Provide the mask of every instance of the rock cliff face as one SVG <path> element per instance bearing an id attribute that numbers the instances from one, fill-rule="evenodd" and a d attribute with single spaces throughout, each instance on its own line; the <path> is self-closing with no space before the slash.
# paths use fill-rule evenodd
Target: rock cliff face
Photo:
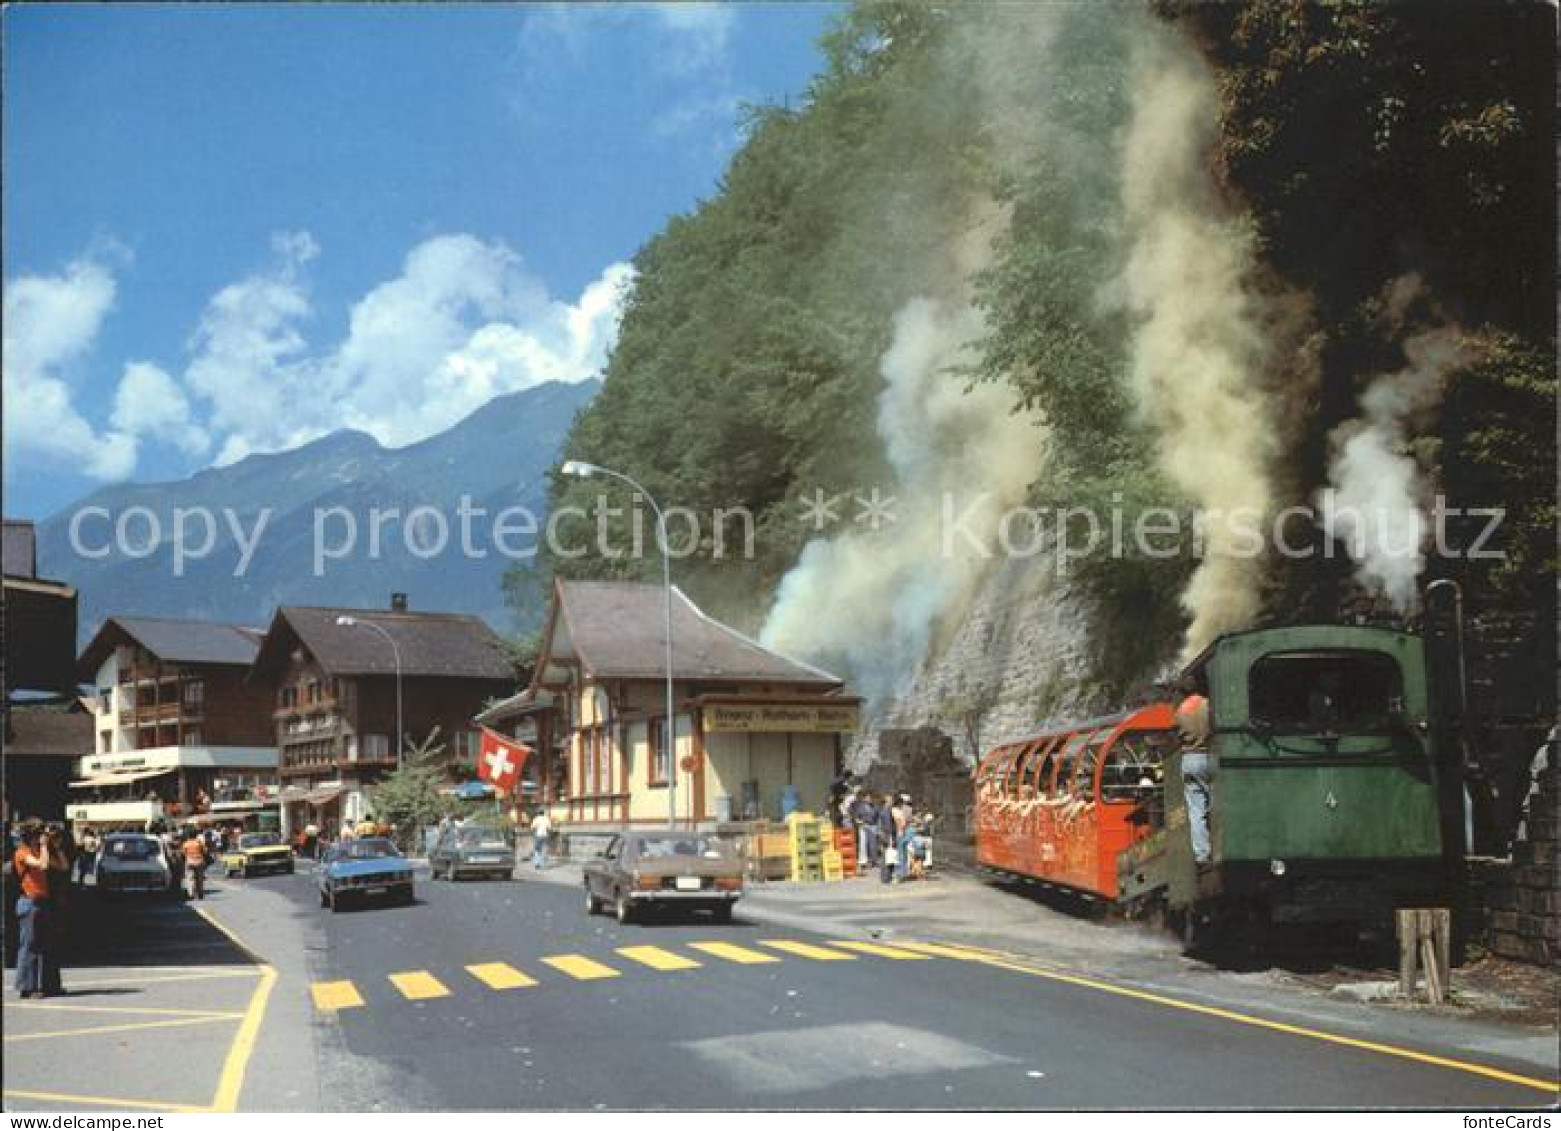
<path id="1" fill-rule="evenodd" d="M 967 766 L 994 744 L 1027 734 L 1051 722 L 1079 716 L 1090 709 L 1085 646 L 1087 615 L 1064 577 L 1059 577 L 1052 557 L 996 562 L 964 611 L 944 627 L 912 679 L 878 714 L 853 745 L 847 760 L 852 769 L 863 773 L 879 757 L 883 732 L 932 726 L 951 737 L 954 756 Z"/>

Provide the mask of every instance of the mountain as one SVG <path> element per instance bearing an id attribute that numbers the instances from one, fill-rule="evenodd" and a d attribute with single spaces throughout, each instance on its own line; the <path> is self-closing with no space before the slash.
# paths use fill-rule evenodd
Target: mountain
<path id="1" fill-rule="evenodd" d="M 447 430 L 407 447 L 387 450 L 368 434 L 342 430 L 287 452 L 257 455 L 171 483 L 113 485 L 99 489 L 38 524 L 39 574 L 68 581 L 80 590 L 79 625 L 84 640 L 111 614 L 166 615 L 264 625 L 278 604 L 319 604 L 386 608 L 392 592 L 407 593 L 411 608 L 478 614 L 501 632 L 530 626 L 540 610 L 518 617 L 505 603 L 500 580 L 508 567 L 530 561 L 513 556 L 536 543 L 546 522 L 548 471 L 556 462 L 574 417 L 600 387 L 596 380 L 574 384 L 552 382 L 496 398 Z M 506 554 L 494 540 L 495 515 L 509 507 L 523 507 L 536 517 L 537 535 L 509 534 Z M 175 535 L 182 514 L 184 561 L 180 562 Z M 242 544 L 254 547 L 238 577 Z M 207 542 L 207 514 L 213 526 L 209 554 L 198 554 Z M 79 527 L 79 547 L 71 546 L 72 518 Z M 470 533 L 463 547 L 462 497 Z M 440 524 L 446 531 L 445 546 L 438 550 Z M 116 526 L 129 537 L 116 540 Z"/>

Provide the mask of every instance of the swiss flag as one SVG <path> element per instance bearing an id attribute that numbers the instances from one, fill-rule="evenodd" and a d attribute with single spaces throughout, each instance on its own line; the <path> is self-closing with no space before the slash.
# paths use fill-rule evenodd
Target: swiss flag
<path id="1" fill-rule="evenodd" d="M 489 783 L 502 795 L 511 793 L 518 780 L 522 768 L 531 751 L 529 747 L 483 727 L 476 768 L 478 778 Z"/>

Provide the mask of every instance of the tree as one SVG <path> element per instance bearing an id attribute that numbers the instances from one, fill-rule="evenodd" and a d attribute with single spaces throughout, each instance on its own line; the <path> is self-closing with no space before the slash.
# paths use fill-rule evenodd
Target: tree
<path id="1" fill-rule="evenodd" d="M 421 743 L 410 743 L 400 766 L 386 775 L 369 793 L 374 816 L 395 826 L 398 840 L 404 848 L 412 847 L 418 830 L 436 822 L 446 811 L 446 799 L 440 792 L 445 780 L 445 745 L 439 740 L 440 728 L 436 725 Z"/>

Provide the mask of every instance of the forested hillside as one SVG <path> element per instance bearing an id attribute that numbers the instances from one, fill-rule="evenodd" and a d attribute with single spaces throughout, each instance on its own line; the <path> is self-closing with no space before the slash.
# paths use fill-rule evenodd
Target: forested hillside
<path id="1" fill-rule="evenodd" d="M 710 609 L 784 646 L 842 666 L 873 693 L 889 694 L 937 642 L 991 566 L 979 555 L 938 556 L 927 512 L 952 489 L 1004 506 L 1146 509 L 1279 514 L 1292 505 L 1380 504 L 1394 529 L 1424 539 L 1430 494 L 1445 490 L 1452 505 L 1506 508 L 1498 562 L 1394 561 L 1334 550 L 1314 520 L 1294 518 L 1284 531 L 1312 557 L 1240 560 L 1233 527 L 1211 523 L 1200 555 L 1098 554 L 1067 564 L 1084 607 L 1095 686 L 1104 703 L 1218 632 L 1261 622 L 1333 617 L 1359 596 L 1413 618 L 1415 590 L 1436 573 L 1461 577 L 1473 610 L 1527 610 L 1555 623 L 1555 471 L 1553 74 L 1554 11 L 1534 4 L 1323 5 L 1260 0 L 1247 4 L 855 5 L 822 44 L 821 72 L 801 105 L 750 110 L 748 138 L 714 197 L 646 244 L 602 392 L 578 418 L 564 451 L 636 475 L 663 501 L 702 513 L 742 504 L 757 517 L 757 560 L 712 556 L 713 542 L 677 566 L 679 581 Z M 877 486 L 900 502 L 895 522 L 876 535 L 808 525 L 799 501 L 819 490 L 851 500 Z M 659 576 L 659 560 L 590 555 L 540 564 L 567 575 Z M 586 503 L 600 485 L 557 479 L 552 504 Z M 1452 524 L 1452 544 L 1467 544 L 1484 520 Z M 996 510 L 978 510 L 975 529 L 994 533 Z M 595 518 L 573 530 L 584 546 Z"/>

